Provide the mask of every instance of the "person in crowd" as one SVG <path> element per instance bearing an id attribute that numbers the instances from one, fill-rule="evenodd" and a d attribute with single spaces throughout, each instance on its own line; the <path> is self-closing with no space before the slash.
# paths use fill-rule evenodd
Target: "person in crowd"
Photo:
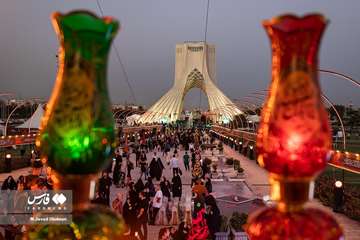
<path id="1" fill-rule="evenodd" d="M 196 154 L 194 150 L 195 149 L 191 149 L 191 157 L 192 169 L 194 167 L 196 160 Z"/>
<path id="2" fill-rule="evenodd" d="M 191 221 L 191 216 L 190 211 L 186 211 L 185 216 L 183 221 L 179 224 L 178 229 L 173 239 L 176 240 L 180 240 L 187 239 L 188 235 L 189 231 L 190 233 Z"/>
<path id="3" fill-rule="evenodd" d="M 141 178 L 141 176 L 136 183 L 135 182 L 134 188 L 137 193 L 138 193 L 142 192 L 145 188 L 145 186 Z"/>
<path id="4" fill-rule="evenodd" d="M 212 191 L 212 183 L 210 177 L 207 175 L 205 175 L 205 186 L 207 190 L 208 193 L 211 193 Z"/>
<path id="5" fill-rule="evenodd" d="M 149 167 L 150 169 L 150 176 L 154 179 L 155 177 L 157 181 L 160 181 L 164 167 L 160 158 L 156 156 L 156 153 L 154 153 L 154 156 L 151 162 Z"/>
<path id="6" fill-rule="evenodd" d="M 175 199 L 177 197 L 179 198 L 179 202 L 180 201 L 182 194 L 182 185 L 181 176 L 180 178 L 179 174 L 176 174 L 172 179 L 172 188 L 173 198 Z"/>
<path id="7" fill-rule="evenodd" d="M 189 156 L 187 151 L 185 151 L 185 154 L 183 156 L 183 161 L 185 168 L 186 171 L 189 171 L 190 170 L 189 163 L 190 156 Z"/>
<path id="8" fill-rule="evenodd" d="M 141 152 L 139 147 L 138 146 L 135 150 L 135 160 L 136 162 L 135 166 L 138 167 L 138 164 L 140 160 Z"/>
<path id="9" fill-rule="evenodd" d="M 156 155 L 156 153 L 154 153 L 154 155 L 149 165 L 149 174 L 152 179 L 156 178 L 158 169 Z"/>
<path id="10" fill-rule="evenodd" d="M 147 229 L 148 213 L 149 201 L 146 196 L 144 192 L 140 192 L 139 196 L 138 211 L 137 217 L 138 227 L 138 231 L 141 239 L 143 240 L 147 240 L 147 233 L 148 233 Z"/>
<path id="11" fill-rule="evenodd" d="M 141 173 L 140 178 L 144 175 L 146 181 L 147 177 L 147 159 L 145 151 L 144 153 L 143 151 L 140 157 L 140 163 L 139 161 Z"/>
<path id="12" fill-rule="evenodd" d="M 3 183 L 1 187 L 1 190 L 16 190 L 17 188 L 17 184 L 13 177 L 11 175 L 7 177 Z"/>
<path id="13" fill-rule="evenodd" d="M 126 201 L 123 207 L 123 217 L 125 222 L 128 227 L 128 231 L 123 235 L 131 237 L 130 238 L 130 239 L 134 239 L 137 225 L 136 221 L 137 215 L 136 202 L 132 201 L 130 196 L 128 196 Z"/>
<path id="14" fill-rule="evenodd" d="M 42 172 L 43 165 L 40 159 L 35 159 L 37 160 L 33 161 L 31 170 L 31 174 L 25 176 L 25 190 L 29 190 L 31 189 L 31 185 L 35 184 L 38 178 L 40 178 L 41 170 Z"/>
<path id="15" fill-rule="evenodd" d="M 177 229 L 176 228 L 171 226 L 170 228 L 169 226 L 170 235 L 170 239 L 173 240 L 177 233 Z"/>
<path id="16" fill-rule="evenodd" d="M 174 175 L 179 174 L 179 167 L 178 158 L 177 160 L 175 153 L 170 161 L 170 166 L 173 172 L 173 176 L 176 176 Z"/>
<path id="17" fill-rule="evenodd" d="M 99 191 L 98 191 L 101 198 L 103 199 L 106 206 L 110 206 L 110 187 L 112 184 L 112 179 L 109 177 L 108 172 L 104 171 L 102 172 L 102 176 L 99 180 Z"/>
<path id="18" fill-rule="evenodd" d="M 122 192 L 118 192 L 115 199 L 114 199 L 112 203 L 112 207 L 116 213 L 119 213 L 117 214 L 122 215 L 123 207 L 124 196 Z"/>
<path id="19" fill-rule="evenodd" d="M 179 155 L 177 148 L 175 148 L 174 151 L 173 155 L 175 155 L 178 159 Z"/>
<path id="20" fill-rule="evenodd" d="M 150 224 L 154 225 L 156 217 L 162 205 L 163 199 L 163 194 L 161 190 L 159 185 L 157 185 L 156 188 L 156 193 L 153 199 L 152 204 L 152 215 L 150 220 Z"/>
<path id="21" fill-rule="evenodd" d="M 138 193 L 135 189 L 135 185 L 134 182 L 131 181 L 128 185 L 128 195 L 130 198 L 131 202 L 135 204 L 138 203 Z"/>
<path id="22" fill-rule="evenodd" d="M 170 182 L 165 178 L 167 177 L 163 176 L 161 181 L 160 182 L 160 187 L 164 197 L 166 197 L 168 201 L 171 201 L 171 196 L 170 191 L 171 187 Z"/>
<path id="23" fill-rule="evenodd" d="M 206 187 L 205 187 L 203 182 L 202 179 L 195 179 L 195 183 L 192 188 L 192 192 L 195 194 L 203 197 L 207 195 L 207 191 Z"/>
<path id="24" fill-rule="evenodd" d="M 161 228 L 159 232 L 158 239 L 159 240 L 168 240 L 172 239 L 170 237 L 170 232 L 169 228 L 165 227 L 166 228 Z"/>
<path id="25" fill-rule="evenodd" d="M 150 177 L 148 177 L 147 182 L 145 184 L 145 190 L 147 191 L 148 195 L 147 197 L 150 198 L 150 197 L 154 197 L 156 192 L 155 189 L 155 187 L 152 181 L 152 178 Z"/>
<path id="26" fill-rule="evenodd" d="M 169 151 L 170 153 L 171 147 L 169 141 L 169 140 L 165 142 L 165 148 L 164 151 L 166 160 L 168 156 Z"/>
<path id="27" fill-rule="evenodd" d="M 164 166 L 160 157 L 157 157 L 157 160 L 156 160 L 158 168 L 158 169 L 156 178 L 159 182 L 162 175 L 164 167 Z"/>
<path id="28" fill-rule="evenodd" d="M 215 239 L 215 233 L 220 231 L 220 222 L 221 218 L 220 215 L 220 211 L 217 205 L 215 198 L 211 195 L 207 195 L 205 199 L 205 203 L 207 207 L 207 215 L 206 219 L 210 234 L 212 237 L 212 239 Z"/>
<path id="29" fill-rule="evenodd" d="M 131 170 L 135 169 L 134 168 L 134 164 L 128 159 L 126 160 L 127 166 L 127 177 L 130 177 L 131 179 Z"/>
<path id="30" fill-rule="evenodd" d="M 118 187 L 120 186 L 121 172 L 122 158 L 120 154 L 116 154 L 115 159 L 115 164 L 113 172 L 113 182 L 116 187 Z"/>

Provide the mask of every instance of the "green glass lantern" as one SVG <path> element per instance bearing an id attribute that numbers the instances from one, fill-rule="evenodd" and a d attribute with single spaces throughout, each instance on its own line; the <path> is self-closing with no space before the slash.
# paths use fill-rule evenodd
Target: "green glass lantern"
<path id="1" fill-rule="evenodd" d="M 58 74 L 53 92 L 40 127 L 40 136 L 36 143 L 40 148 L 41 152 L 47 159 L 49 165 L 59 173 L 64 174 L 89 174 L 98 172 L 108 162 L 114 140 L 114 121 L 108 94 L 106 78 L 107 62 L 111 43 L 119 27 L 118 22 L 108 17 L 101 19 L 89 12 L 83 11 L 75 11 L 67 14 L 53 13 L 52 21 L 60 42 Z"/>
<path id="2" fill-rule="evenodd" d="M 111 43 L 119 27 L 118 22 L 109 17 L 99 18 L 88 11 L 74 11 L 64 15 L 57 13 L 53 14 L 52 19 L 54 27 L 60 40 L 59 68 L 55 87 L 42 122 L 40 136 L 36 143 L 40 148 L 42 155 L 47 158 L 48 164 L 55 170 L 54 183 L 54 188 L 58 190 L 72 190 L 73 195 L 72 202 L 72 223 L 65 225 L 31 225 L 22 239 L 122 239 L 125 225 L 121 217 L 109 209 L 99 205 L 91 205 L 89 200 L 90 190 L 90 182 L 102 168 L 107 165 L 114 141 L 114 121 L 107 89 L 106 80 L 107 61 Z"/>

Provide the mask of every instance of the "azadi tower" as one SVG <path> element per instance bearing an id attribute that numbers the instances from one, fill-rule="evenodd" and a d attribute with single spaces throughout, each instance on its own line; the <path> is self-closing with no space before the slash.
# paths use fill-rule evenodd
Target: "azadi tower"
<path id="1" fill-rule="evenodd" d="M 216 86 L 215 55 L 215 46 L 210 44 L 206 44 L 203 42 L 184 42 L 186 43 L 176 45 L 175 77 L 174 86 L 139 118 L 138 122 L 142 123 L 163 122 L 161 121 L 170 122 L 175 121 L 179 118 L 183 108 L 184 97 L 191 88 L 200 88 L 207 96 L 209 105 L 209 109 L 215 121 L 220 121 L 225 119 L 230 120 L 235 116 L 242 113 L 232 102 L 229 98 L 225 96 L 221 90 Z"/>

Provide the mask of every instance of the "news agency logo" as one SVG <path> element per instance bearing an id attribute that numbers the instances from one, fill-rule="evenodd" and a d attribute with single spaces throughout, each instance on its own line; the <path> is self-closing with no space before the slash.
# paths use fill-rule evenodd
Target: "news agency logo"
<path id="1" fill-rule="evenodd" d="M 56 204 L 58 205 L 59 204 L 61 205 L 65 203 L 67 199 L 65 195 L 62 193 L 58 194 L 57 192 L 52 198 L 52 201 Z"/>
<path id="2" fill-rule="evenodd" d="M 50 191 L 52 192 L 43 192 L 39 193 L 33 192 L 28 196 L 27 201 L 27 205 L 26 210 L 29 211 L 52 211 L 54 210 L 62 212 L 63 211 L 67 211 L 69 206 L 66 205 L 70 205 L 68 203 L 68 199 L 66 193 L 65 194 L 61 192 L 54 192 Z"/>
<path id="3" fill-rule="evenodd" d="M 50 201 L 50 194 L 48 193 L 44 193 L 38 196 L 29 196 L 27 200 L 28 205 L 48 205 Z M 65 195 L 63 193 L 57 194 L 59 193 L 54 193 L 56 194 L 52 197 L 52 201 L 57 205 L 61 205 L 65 203 L 67 199 Z"/>

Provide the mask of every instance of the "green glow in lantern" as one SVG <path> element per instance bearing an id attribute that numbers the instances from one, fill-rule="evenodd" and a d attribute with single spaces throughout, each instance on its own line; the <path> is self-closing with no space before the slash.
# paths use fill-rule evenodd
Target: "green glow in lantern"
<path id="1" fill-rule="evenodd" d="M 60 40 L 59 63 L 59 68 L 55 86 L 44 117 L 42 121 L 40 137 L 37 142 L 42 154 L 47 157 L 49 165 L 58 172 L 64 174 L 89 174 L 97 172 L 108 163 L 115 137 L 114 132 L 114 120 L 112 115 L 111 106 L 108 94 L 106 78 L 107 61 L 111 43 L 119 27 L 119 23 L 111 18 L 99 18 L 91 13 L 84 11 L 76 11 L 63 15 L 56 13 L 52 16 L 53 25 Z"/>

